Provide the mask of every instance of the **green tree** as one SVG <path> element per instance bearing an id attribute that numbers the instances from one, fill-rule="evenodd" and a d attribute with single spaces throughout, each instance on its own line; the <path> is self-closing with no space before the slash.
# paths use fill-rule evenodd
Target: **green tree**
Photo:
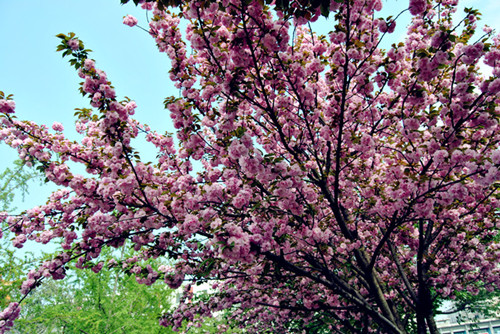
<path id="1" fill-rule="evenodd" d="M 33 260 L 32 254 L 28 253 L 21 255 L 17 254 L 9 245 L 10 234 L 6 226 L 0 226 L 2 229 L 0 233 L 4 235 L 0 241 L 0 305 L 3 309 L 12 301 L 20 298 L 19 289 L 24 278 L 24 274 Z M 16 208 L 13 203 L 16 196 L 20 196 L 24 200 L 28 192 L 30 182 L 41 182 L 42 177 L 40 173 L 34 169 L 28 168 L 24 162 L 20 160 L 16 160 L 0 174 L 0 211 L 4 211 L 13 212 Z"/>
<path id="2" fill-rule="evenodd" d="M 31 263 L 32 255 L 27 253 L 21 258 L 13 249 L 6 247 L 4 241 L 0 246 L 0 307 L 5 308 L 10 302 L 19 300 L 20 296 L 19 289 L 25 277 L 25 273 Z"/>
<path id="3" fill-rule="evenodd" d="M 55 281 L 46 279 L 23 303 L 23 310 L 13 329 L 14 333 L 61 333 L 70 334 L 85 333 L 90 334 L 113 333 L 175 333 L 172 329 L 159 326 L 158 318 L 176 302 L 176 292 L 160 282 L 148 286 L 137 282 L 134 275 L 125 274 L 118 269 L 122 265 L 120 257 L 106 249 L 103 253 L 106 264 L 96 275 L 91 268 L 84 270 L 69 270 L 68 279 Z M 238 329 L 232 328 L 226 323 L 224 314 L 216 318 L 207 318 L 204 324 L 199 328 L 191 328 L 189 333 L 193 334 L 202 333 L 219 333 L 221 327 L 230 328 L 232 333 L 240 333 Z M 142 265 L 156 267 L 161 265 L 159 261 L 150 259 Z M 195 298 L 209 298 L 208 294 L 194 297 Z"/>
<path id="4" fill-rule="evenodd" d="M 121 274 L 117 268 L 121 260 L 109 252 L 104 255 L 107 263 L 97 275 L 91 269 L 83 270 L 69 270 L 69 279 L 57 281 L 47 280 L 24 302 L 22 316 L 16 323 L 15 331 L 19 333 L 135 333 L 173 333 L 170 329 L 158 326 L 158 318 L 170 305 L 173 290 L 166 288 L 164 284 L 153 284 L 149 286 L 137 283 L 133 275 Z M 155 265 L 151 259 L 148 264 Z"/>
<path id="5" fill-rule="evenodd" d="M 24 201 L 25 197 L 28 193 L 29 186 L 30 182 L 41 182 L 42 178 L 41 173 L 33 168 L 27 168 L 26 163 L 20 160 L 13 161 L 12 167 L 7 167 L 4 171 L 0 173 L 0 211 L 7 211 L 12 212 L 17 209 L 13 204 L 16 195 L 20 195 Z"/>

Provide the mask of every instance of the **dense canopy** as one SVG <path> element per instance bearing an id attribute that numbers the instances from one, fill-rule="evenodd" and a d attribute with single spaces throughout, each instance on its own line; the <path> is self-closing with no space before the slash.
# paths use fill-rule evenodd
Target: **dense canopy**
<path id="1" fill-rule="evenodd" d="M 92 108 L 76 112 L 76 129 L 84 138 L 73 142 L 64 137 L 62 124 L 43 126 L 14 118 L 15 104 L 10 96 L 0 95 L 1 128 L 0 139 L 17 150 L 21 158 L 43 170 L 49 182 L 62 186 L 42 205 L 15 216 L 3 216 L 15 236 L 13 244 L 21 248 L 27 239 L 43 243 L 62 238 L 63 252 L 29 273 L 22 290 L 27 294 L 45 278 L 64 279 L 67 264 L 75 260 L 78 267 L 99 271 L 103 266 L 118 266 L 146 285 L 161 279 L 173 289 L 185 283 L 186 296 L 173 311 L 163 314 L 159 323 L 179 329 L 185 319 L 191 325 L 219 311 L 230 309 L 234 322 L 261 332 L 337 331 L 344 333 L 438 333 L 434 319 L 438 302 L 465 290 L 475 294 L 478 290 L 500 288 L 498 221 L 500 166 L 499 132 L 500 62 L 500 41 L 487 27 L 478 40 L 472 38 L 479 13 L 469 8 L 458 23 L 451 20 L 457 5 L 455 0 L 411 0 L 408 8 L 413 17 L 404 39 L 385 50 L 380 48 L 381 41 L 394 30 L 399 12 L 388 18 L 377 18 L 383 3 L 379 0 L 330 1 L 331 32 L 326 36 L 317 35 L 306 23 L 322 13 L 319 7 L 311 18 L 291 14 L 259 1 L 225 0 L 204 2 L 184 0 L 177 9 L 158 8 L 154 1 L 140 4 L 152 13 L 148 31 L 171 61 L 170 77 L 180 92 L 164 101 L 177 133 L 157 133 L 132 118 L 137 105 L 129 99 L 119 100 L 109 79 L 74 34 L 62 34 L 58 50 L 68 57 L 82 79 L 81 92 L 89 97 Z M 102 263 L 99 252 L 105 247 L 121 247 L 127 239 L 141 255 L 113 263 Z M 142 161 L 134 140 L 143 135 L 159 152 L 156 161 Z M 187 299 L 190 284 L 213 282 L 214 293 L 209 298 Z M 20 307 L 15 302 L 0 314 L 2 329 L 9 328 Z M 156 267 L 144 264 L 148 258 L 168 257 L 173 265 Z M 133 27 L 138 20 L 128 15 L 123 22 Z M 86 172 L 79 175 L 73 165 L 84 165 Z M 180 30 L 181 19 L 188 25 L 184 33 Z"/>

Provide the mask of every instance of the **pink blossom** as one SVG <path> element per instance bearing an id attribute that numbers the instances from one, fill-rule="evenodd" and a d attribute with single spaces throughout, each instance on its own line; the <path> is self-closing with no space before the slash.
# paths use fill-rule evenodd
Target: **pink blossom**
<path id="1" fill-rule="evenodd" d="M 249 202 L 251 198 L 251 194 L 250 192 L 246 190 L 241 190 L 243 191 L 238 192 L 237 196 L 233 198 L 232 203 L 236 208 L 240 209 L 249 204 Z"/>
<path id="2" fill-rule="evenodd" d="M 483 52 L 483 43 L 475 43 L 477 44 L 466 46 L 464 49 L 464 53 L 466 56 L 471 58 L 474 59 L 478 58 Z"/>
<path id="3" fill-rule="evenodd" d="M 433 157 L 436 164 L 441 164 L 448 156 L 448 152 L 445 150 L 439 150 L 434 153 Z"/>
<path id="4" fill-rule="evenodd" d="M 25 234 L 21 234 L 17 236 L 16 236 L 12 242 L 13 242 L 13 246 L 17 248 L 22 248 L 24 244 L 27 240 L 27 238 Z"/>
<path id="5" fill-rule="evenodd" d="M 437 63 L 438 64 L 444 64 L 448 61 L 449 57 L 448 53 L 440 50 L 438 50 L 435 55 L 435 60 Z"/>
<path id="6" fill-rule="evenodd" d="M 409 9 L 411 14 L 414 15 L 418 15 L 422 13 L 426 10 L 427 6 L 427 1 L 425 0 L 410 0 L 409 3 Z"/>
<path id="7" fill-rule="evenodd" d="M 26 294 L 35 286 L 36 281 L 33 279 L 26 279 L 22 284 L 21 289 L 21 293 Z"/>
<path id="8" fill-rule="evenodd" d="M 137 25 L 138 21 L 134 16 L 130 15 L 126 15 L 123 20 L 123 22 L 124 24 L 129 26 L 132 27 L 136 25 Z"/>
<path id="9" fill-rule="evenodd" d="M 0 139 L 19 153 L 22 160 L 42 166 L 48 181 L 64 189 L 55 191 L 44 204 L 14 216 L 1 215 L 13 236 L 13 245 L 20 247 L 29 239 L 42 244 L 61 237 L 64 250 L 29 273 L 22 292 L 30 291 L 42 277 L 63 279 L 67 263 L 75 259 L 74 267 L 102 270 L 104 248 L 131 247 L 135 252 L 107 265 L 136 276 L 137 283 L 151 285 L 160 278 L 173 289 L 188 281 L 213 281 L 216 292 L 209 298 L 187 298 L 188 286 L 181 302 L 160 322 L 181 328 L 183 323 L 193 325 L 217 311 L 231 310 L 231 318 L 254 332 L 286 333 L 299 315 L 301 324 L 324 317 L 323 310 L 341 310 L 327 320 L 342 333 L 345 323 L 366 331 L 400 326 L 405 317 L 425 318 L 415 306 L 419 301 L 411 291 L 421 291 L 439 298 L 452 297 L 472 280 L 500 286 L 498 262 L 500 246 L 495 238 L 499 201 L 494 195 L 500 166 L 498 112 L 500 41 L 496 36 L 486 47 L 449 36 L 455 0 L 442 0 L 439 16 L 435 0 L 410 0 L 411 21 L 408 36 L 385 51 L 379 47 L 382 33 L 393 31 L 394 23 L 374 18 L 383 2 L 352 0 L 347 7 L 331 0 L 337 27 L 328 40 L 301 26 L 292 27 L 285 14 L 272 12 L 275 1 L 266 6 L 258 1 L 223 0 L 206 4 L 189 0 L 175 13 L 159 10 L 155 4 L 141 4 L 153 11 L 149 27 L 158 49 L 170 59 L 170 78 L 179 92 L 165 100 L 176 134 L 157 132 L 133 118 L 137 103 L 117 96 L 110 80 L 83 51 L 68 55 L 78 69 L 82 92 L 94 108 L 79 112 L 76 126 L 80 140 L 70 140 L 59 123 L 47 126 L 5 115 L 14 111 L 14 103 L 0 99 Z M 172 256 L 175 266 L 150 266 L 148 258 Z M 144 148 L 139 139 L 143 134 L 153 152 L 147 162 L 140 159 Z M 493 75 L 484 77 L 477 61 L 483 56 Z M 4 311 L 0 316 L 0 325 L 11 326 L 12 316 Z M 382 294 L 368 281 L 375 269 Z M 415 262 L 420 252 L 426 253 L 424 270 Z M 373 310 L 383 313 L 385 304 L 392 305 L 388 316 L 374 316 Z M 138 21 L 126 16 L 123 23 L 134 26 Z M 436 305 L 429 303 L 425 310 L 433 310 Z"/>
<path id="10" fill-rule="evenodd" d="M 228 153 L 229 153 L 229 157 L 236 160 L 241 156 L 242 156 L 248 153 L 248 150 L 241 142 L 237 141 L 233 141 L 229 148 Z"/>
<path id="11" fill-rule="evenodd" d="M 499 165 L 500 163 L 500 149 L 496 149 L 496 150 L 492 152 L 491 157 L 492 162 L 496 165 Z"/>
<path id="12" fill-rule="evenodd" d="M 86 70 L 90 70 L 95 68 L 95 63 L 94 61 L 90 59 L 86 59 L 84 62 L 84 67 Z"/>
<path id="13" fill-rule="evenodd" d="M 67 43 L 70 48 L 70 49 L 75 51 L 79 49 L 80 45 L 80 41 L 77 39 L 71 39 L 67 41 Z"/>
<path id="14" fill-rule="evenodd" d="M 500 92 L 500 78 L 497 78 L 491 82 L 488 87 L 488 93 L 492 94 L 496 94 Z"/>
<path id="15" fill-rule="evenodd" d="M 15 102 L 12 100 L 10 100 L 0 99 L 0 112 L 5 114 L 9 114 L 14 113 L 15 109 Z"/>
<path id="16" fill-rule="evenodd" d="M 136 107 L 137 109 L 137 103 L 136 105 L 135 101 L 130 101 L 132 102 L 127 103 L 125 107 L 125 108 L 129 114 L 129 115 L 133 115 L 135 112 Z"/>
<path id="17" fill-rule="evenodd" d="M 52 129 L 56 131 L 60 132 L 64 131 L 64 128 L 62 124 L 58 122 L 54 122 L 52 126 Z"/>

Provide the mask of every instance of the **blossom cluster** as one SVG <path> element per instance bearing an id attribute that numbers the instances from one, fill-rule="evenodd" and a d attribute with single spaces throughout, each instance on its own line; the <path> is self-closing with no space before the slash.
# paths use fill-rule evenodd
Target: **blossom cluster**
<path id="1" fill-rule="evenodd" d="M 83 138 L 79 143 L 64 138 L 62 125 L 55 123 L 52 129 L 12 117 L 14 103 L 0 98 L 1 125 L 0 139 L 18 151 L 21 158 L 42 167 L 48 180 L 64 188 L 53 193 L 46 204 L 4 219 L 15 236 L 14 245 L 21 248 L 28 239 L 43 243 L 59 238 L 64 251 L 29 274 L 22 288 L 28 294 L 44 278 L 63 279 L 68 262 L 98 272 L 104 265 L 99 256 L 103 247 L 122 247 L 127 239 L 137 254 L 115 264 L 145 285 L 161 280 L 174 289 L 186 282 L 216 281 L 211 299 L 185 299 L 159 321 L 178 330 L 186 320 L 190 326 L 219 311 L 231 309 L 231 320 L 259 331 L 289 332 L 303 323 L 323 322 L 332 328 L 403 333 L 403 319 L 412 314 L 420 327 L 431 325 L 436 299 L 452 298 L 461 290 L 478 291 L 469 282 L 474 281 L 488 289 L 500 288 L 500 247 L 498 243 L 498 183 L 500 179 L 500 106 L 500 38 L 490 36 L 493 42 L 469 42 L 477 24 L 470 14 L 461 30 L 455 29 L 452 20 L 457 1 L 440 1 L 440 7 L 427 0 L 411 0 L 408 7 L 413 16 L 406 39 L 383 51 L 379 42 L 395 28 L 398 18 L 375 18 L 382 2 L 367 0 L 330 2 L 337 22 L 328 36 L 318 36 L 298 19 L 283 12 L 275 13 L 258 1 L 221 0 L 212 2 L 184 1 L 178 13 L 162 10 L 150 2 L 141 5 L 153 15 L 148 27 L 160 50 L 171 59 L 170 78 L 181 93 L 165 100 L 177 136 L 157 133 L 132 118 L 138 106 L 131 100 L 119 101 L 105 72 L 97 68 L 94 60 L 74 52 L 83 91 L 93 108 L 78 111 L 76 128 Z M 143 162 L 133 145 L 140 134 L 158 151 L 157 161 Z M 149 258 L 162 256 L 172 259 L 172 267 L 153 268 L 144 263 Z M 481 62 L 493 69 L 489 78 L 479 73 Z M 85 166 L 86 174 L 77 174 L 69 161 Z M 6 329 L 14 316 L 2 312 Z M 128 15 L 123 23 L 133 26 L 138 21 Z M 181 34 L 181 18 L 187 21 L 185 35 Z M 71 42 L 61 47 L 72 51 Z"/>

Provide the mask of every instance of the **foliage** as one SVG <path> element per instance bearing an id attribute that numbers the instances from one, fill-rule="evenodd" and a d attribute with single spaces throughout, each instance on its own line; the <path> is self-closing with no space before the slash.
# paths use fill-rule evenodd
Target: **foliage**
<path id="1" fill-rule="evenodd" d="M 497 317 L 500 311 L 500 290 L 489 291 L 479 286 L 477 294 L 473 294 L 462 291 L 458 293 L 455 299 L 453 312 L 454 311 L 460 312 L 465 311 L 469 314 L 475 315 L 476 319 L 471 320 L 480 320 L 480 317 L 492 318 Z"/>
<path id="2" fill-rule="evenodd" d="M 41 285 L 30 297 L 26 299 L 23 311 L 14 328 L 14 332 L 23 333 L 149 333 L 173 333 L 170 329 L 158 327 L 158 320 L 162 313 L 170 307 L 172 291 L 161 284 L 154 284 L 147 286 L 136 282 L 135 277 L 124 274 L 111 264 L 111 268 L 105 268 L 96 274 L 89 269 L 83 270 L 70 270 L 67 280 L 60 281 L 44 281 Z M 116 259 L 107 251 L 102 258 L 110 264 L 118 263 Z"/>
<path id="3" fill-rule="evenodd" d="M 436 313 L 457 314 L 457 319 L 461 322 L 477 322 L 485 318 L 496 318 L 500 313 L 500 290 L 490 285 L 484 284 L 484 282 L 470 282 L 471 288 L 468 290 L 458 291 L 453 295 L 452 308 L 445 310 L 437 310 Z M 500 239 L 500 233 L 494 238 L 497 243 Z M 436 306 L 440 306 L 439 301 Z"/>
<path id="4" fill-rule="evenodd" d="M 32 256 L 29 254 L 25 254 L 22 258 L 13 250 L 3 243 L 0 249 L 0 306 L 3 310 L 12 302 L 21 298 L 19 291 L 21 285 L 25 278 L 25 273 L 30 267 Z"/>
<path id="5" fill-rule="evenodd" d="M 64 279 L 70 264 L 100 272 L 103 248 L 120 248 L 128 239 L 140 256 L 127 257 L 119 268 L 147 286 L 161 279 L 173 289 L 185 282 L 212 282 L 216 292 L 208 298 L 189 299 L 187 292 L 176 309 L 161 319 L 161 324 L 178 329 L 194 326 L 200 319 L 226 309 L 232 320 L 260 332 L 313 332 L 325 326 L 343 333 L 438 333 L 434 317 L 439 302 L 467 291 L 476 295 L 482 288 L 495 291 L 500 285 L 498 221 L 500 166 L 500 128 L 500 41 L 487 27 L 479 41 L 472 40 L 480 13 L 469 8 L 459 24 L 452 21 L 457 1 L 410 0 L 409 11 L 413 16 L 405 39 L 383 51 L 379 43 L 393 31 L 399 16 L 376 18 L 383 2 L 369 0 L 331 1 L 329 10 L 334 19 L 328 36 L 317 35 L 300 20 L 266 6 L 262 1 L 223 0 L 214 2 L 183 1 L 177 14 L 158 8 L 151 1 L 141 4 L 154 15 L 148 26 L 160 52 L 166 52 L 172 63 L 170 75 L 181 95 L 164 100 L 172 118 L 179 145 L 169 133 L 158 134 L 132 118 L 137 104 L 128 99 L 119 102 L 110 81 L 74 34 L 62 35 L 59 50 L 68 57 L 82 79 L 80 92 L 89 98 L 92 109 L 78 109 L 75 127 L 84 138 L 79 143 L 64 138 L 62 125 L 55 123 L 52 129 L 13 117 L 15 106 L 9 97 L 0 99 L 1 124 L 0 139 L 37 163 L 50 181 L 64 188 L 53 193 L 46 204 L 6 218 L 18 248 L 29 238 L 41 243 L 63 237 L 63 251 L 29 274 L 20 291 L 29 293 L 46 277 Z M 142 134 L 158 151 L 157 161 L 143 162 L 133 140 Z M 0 314 L 2 328 L 9 328 L 19 309 L 15 302 Z M 169 257 L 175 268 L 147 266 L 148 258 Z M 85 166 L 86 175 L 76 174 L 69 161 Z M 179 29 L 180 19 L 188 21 L 184 38 Z M 127 15 L 123 23 L 133 27 L 138 21 Z M 491 70 L 491 75 L 481 75 L 480 63 Z"/>
<path id="6" fill-rule="evenodd" d="M 16 194 L 21 196 L 23 201 L 28 192 L 29 184 L 32 182 L 41 181 L 41 175 L 33 169 L 26 168 L 26 163 L 20 160 L 15 160 L 12 167 L 6 168 L 0 175 L 0 211 L 9 211 L 13 212 L 17 209 L 12 206 Z"/>
<path id="7" fill-rule="evenodd" d="M 12 331 L 16 333 L 85 333 L 89 334 L 112 333 L 173 333 L 172 328 L 165 328 L 158 325 L 160 316 L 172 307 L 176 302 L 175 291 L 158 282 L 148 286 L 137 282 L 135 276 L 121 272 L 118 268 L 121 264 L 120 258 L 105 250 L 102 258 L 107 264 L 96 274 L 91 269 L 81 270 L 70 269 L 66 279 L 56 281 L 46 280 L 24 302 L 23 310 Z M 220 328 L 231 328 L 220 316 L 216 318 L 206 319 L 200 328 L 192 328 L 189 333 L 218 333 Z M 157 267 L 161 264 L 156 260 L 148 260 L 148 264 Z M 238 333 L 238 329 L 232 329 L 230 333 Z"/>
<path id="8" fill-rule="evenodd" d="M 0 244 L 0 308 L 4 309 L 11 302 L 20 298 L 19 289 L 24 279 L 24 275 L 27 270 L 32 259 L 31 253 L 25 253 L 21 256 L 10 247 L 8 240 L 11 235 L 8 231 L 3 231 L 4 226 L 1 226 L 2 230 L 1 234 L 5 232 L 3 239 Z M 25 163 L 20 160 L 15 160 L 12 167 L 7 167 L 0 175 L 0 211 L 8 211 L 12 212 L 16 209 L 13 204 L 15 197 L 20 195 L 23 200 L 28 193 L 29 185 L 41 179 L 40 174 L 33 170 L 26 167 Z"/>

